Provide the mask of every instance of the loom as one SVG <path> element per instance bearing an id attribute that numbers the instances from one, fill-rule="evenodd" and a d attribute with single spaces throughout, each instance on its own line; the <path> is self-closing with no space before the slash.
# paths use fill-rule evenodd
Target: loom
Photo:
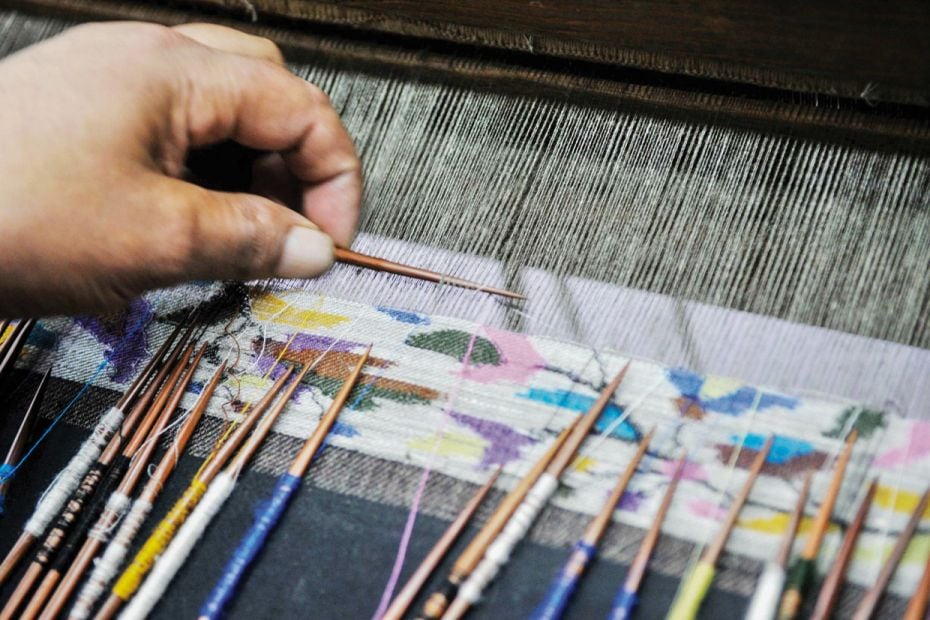
<path id="1" fill-rule="evenodd" d="M 781 534 L 763 524 L 792 509 L 804 466 L 819 469 L 811 491 L 815 507 L 843 441 L 839 432 L 857 428 L 861 438 L 834 515 L 840 525 L 853 518 L 867 478 L 880 476 L 881 509 L 871 511 L 864 538 L 876 549 L 890 548 L 930 475 L 930 427 L 925 426 L 930 378 L 930 8 L 920 1 L 780 4 L 728 0 L 709 6 L 670 2 L 390 2 L 299 0 L 198 0 L 182 1 L 18 0 L 0 12 L 0 57 L 88 20 L 215 21 L 268 37 L 281 46 L 292 70 L 326 90 L 357 144 L 366 177 L 363 220 L 354 249 L 526 294 L 525 304 L 339 265 L 318 281 L 197 284 L 159 292 L 130 310 L 153 314 L 152 332 L 164 333 L 201 298 L 223 318 L 206 329 L 219 342 L 230 319 L 253 371 L 295 331 L 308 334 L 305 357 L 315 355 L 310 335 L 374 342 L 378 376 L 381 418 L 353 411 L 346 422 L 360 435 L 336 436 L 315 482 L 327 491 L 375 502 L 405 515 L 424 466 L 433 472 L 418 512 L 426 518 L 451 520 L 496 463 L 505 465 L 502 488 L 509 488 L 535 456 L 533 441 L 564 424 L 571 413 L 551 396 L 566 386 L 555 375 L 596 390 L 628 357 L 646 364 L 620 401 L 637 423 L 625 438 L 626 421 L 591 446 L 592 467 L 569 474 L 568 489 L 531 533 L 534 557 L 556 558 L 541 569 L 517 555 L 508 567 L 515 575 L 473 613 L 489 618 L 512 605 L 526 615 L 631 453 L 636 433 L 657 423 L 658 453 L 673 461 L 683 446 L 704 465 L 704 477 L 684 475 L 680 494 L 692 486 L 689 506 L 733 496 L 752 457 L 750 438 L 780 432 L 798 439 L 774 447 L 777 458 L 749 507 L 758 529 L 741 522 L 720 564 L 709 607 L 741 614 L 764 563 L 775 556 Z M 20 365 L 49 358 L 61 391 L 90 377 L 107 341 L 83 321 L 43 320 Z M 668 581 L 652 594 L 670 604 L 676 582 L 714 530 L 714 510 L 700 512 L 698 529 L 677 500 L 650 570 Z M 278 475 L 312 427 L 297 411 L 284 415 L 272 446 L 261 451 L 253 471 Z M 646 509 L 623 513 L 601 546 L 605 566 L 628 565 L 650 520 Z M 325 608 L 349 618 L 372 613 L 395 556 L 393 546 L 383 546 L 364 583 L 377 592 Z M 595 574 L 577 602 L 579 616 L 605 614 L 624 574 Z M 923 555 L 900 569 L 880 613 L 900 615 L 924 568 Z M 846 618 L 879 571 L 877 563 L 853 562 L 836 614 Z M 210 410 L 208 428 L 189 452 L 203 458 L 223 412 Z M 173 602 L 170 594 L 158 613 L 194 613 L 199 601 Z M 841 542 L 839 529 L 828 536 L 822 573 Z M 122 378 L 109 371 L 93 387 L 115 390 Z M 82 409 L 72 423 L 89 428 L 97 411 Z M 319 582 L 298 586 L 308 602 L 319 594 Z M 488 456 L 507 434 L 509 457 Z M 244 595 L 240 614 L 259 610 Z M 662 495 L 642 491 L 653 510 Z M 471 332 L 471 358 L 460 368 Z M 648 582 L 639 607 L 648 611 Z"/>

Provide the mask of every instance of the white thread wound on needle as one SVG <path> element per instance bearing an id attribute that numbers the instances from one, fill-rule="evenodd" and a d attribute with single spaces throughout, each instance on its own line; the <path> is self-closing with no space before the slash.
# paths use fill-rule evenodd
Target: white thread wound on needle
<path id="1" fill-rule="evenodd" d="M 86 473 L 100 455 L 104 447 L 122 423 L 125 412 L 113 406 L 100 420 L 89 437 L 81 445 L 78 451 L 52 483 L 40 500 L 33 514 L 24 527 L 25 532 L 37 538 L 41 536 L 79 484 Z"/>

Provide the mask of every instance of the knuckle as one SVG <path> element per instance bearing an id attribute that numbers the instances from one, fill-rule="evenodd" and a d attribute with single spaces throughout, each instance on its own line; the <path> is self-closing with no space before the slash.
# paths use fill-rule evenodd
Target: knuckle
<path id="1" fill-rule="evenodd" d="M 318 86 L 312 83 L 308 82 L 307 83 L 310 90 L 312 99 L 317 103 L 321 105 L 330 106 L 331 108 L 331 101 L 328 95 Z"/>
<path id="2" fill-rule="evenodd" d="M 160 218 L 159 235 L 159 242 L 155 247 L 151 259 L 156 262 L 155 270 L 163 275 L 167 281 L 178 281 L 186 278 L 190 274 L 197 271 L 197 257 L 199 242 L 202 236 L 202 219 L 197 208 L 193 207 L 193 201 L 180 201 L 166 205 Z"/>
<path id="3" fill-rule="evenodd" d="M 232 225 L 234 242 L 231 248 L 232 254 L 231 259 L 236 277 L 243 278 L 271 273 L 278 258 L 277 245 L 275 241 L 275 223 L 269 210 L 257 200 L 240 199 L 234 201 L 233 208 L 229 209 L 230 217 L 234 218 Z"/>
<path id="4" fill-rule="evenodd" d="M 180 33 L 168 27 L 157 24 L 145 23 L 141 23 L 132 25 L 136 30 L 134 36 L 141 46 L 151 50 L 162 51 L 174 49 L 189 43 L 189 40 Z"/>
<path id="5" fill-rule="evenodd" d="M 263 55 L 265 56 L 274 62 L 283 65 L 285 62 L 284 56 L 278 45 L 270 39 L 263 37 L 257 37 L 256 38 L 263 51 Z"/>

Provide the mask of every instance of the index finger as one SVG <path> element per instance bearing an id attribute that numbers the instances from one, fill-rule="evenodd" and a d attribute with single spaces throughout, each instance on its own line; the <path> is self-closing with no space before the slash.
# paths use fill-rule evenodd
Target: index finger
<path id="1" fill-rule="evenodd" d="M 264 61 L 219 51 L 192 44 L 185 54 L 191 61 L 183 63 L 182 79 L 176 82 L 174 106 L 181 115 L 189 145 L 195 147 L 230 139 L 252 148 L 282 152 L 289 170 L 302 184 L 302 210 L 306 216 L 341 245 L 350 245 L 358 221 L 362 190 L 361 165 L 349 136 L 337 114 L 320 90 L 281 67 Z"/>

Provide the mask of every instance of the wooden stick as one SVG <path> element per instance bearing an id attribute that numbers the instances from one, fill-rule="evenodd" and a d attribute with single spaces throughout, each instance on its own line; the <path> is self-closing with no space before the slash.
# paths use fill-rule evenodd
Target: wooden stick
<path id="1" fill-rule="evenodd" d="M 928 560 L 916 591 L 910 600 L 904 616 L 904 620 L 924 620 L 930 596 L 930 557 Z"/>
<path id="2" fill-rule="evenodd" d="M 890 581 L 927 509 L 930 498 L 930 487 L 924 493 L 897 540 L 891 553 L 883 565 L 875 584 L 867 591 L 853 615 L 853 620 L 868 620 L 873 616 Z"/>
<path id="3" fill-rule="evenodd" d="M 100 620 L 112 618 L 122 606 L 136 591 L 156 560 L 165 550 L 178 530 L 198 504 L 209 486 L 246 438 L 248 434 L 274 400 L 284 384 L 291 377 L 292 369 L 288 366 L 263 397 L 248 411 L 248 415 L 210 457 L 172 508 L 151 534 L 134 559 L 119 578 L 114 586 L 112 593 L 96 616 Z"/>
<path id="4" fill-rule="evenodd" d="M 815 572 L 815 561 L 832 515 L 833 509 L 841 488 L 846 468 L 850 459 L 857 436 L 855 428 L 848 436 L 842 453 L 837 461 L 831 482 L 801 554 L 789 572 L 786 589 L 782 596 L 778 616 L 779 620 L 793 620 L 799 613 L 803 599 Z"/>
<path id="5" fill-rule="evenodd" d="M 100 456 L 104 442 L 112 442 L 115 428 L 120 425 L 119 439 L 131 429 L 147 407 L 180 351 L 190 332 L 174 347 L 162 364 L 162 358 L 169 350 L 179 330 L 180 325 L 173 332 L 113 408 L 102 417 L 90 436 L 83 443 L 63 472 L 52 483 L 43 496 L 19 537 L 0 565 L 0 586 L 4 583 L 41 534 L 47 529 L 84 474 Z M 135 404 L 127 417 L 122 413 L 148 379 L 149 372 L 156 375 Z M 118 415 L 110 421 L 110 414 Z"/>
<path id="6" fill-rule="evenodd" d="M 767 458 L 775 437 L 770 435 L 762 448 L 757 454 L 744 483 L 731 505 L 727 516 L 713 544 L 705 551 L 700 560 L 684 578 L 683 582 L 668 614 L 667 620 L 691 620 L 696 617 L 715 575 L 716 564 L 725 547 L 734 526 L 744 505 L 747 500 Z"/>
<path id="7" fill-rule="evenodd" d="M 562 617 L 580 580 L 595 554 L 597 546 L 611 520 L 621 498 L 647 450 L 653 435 L 652 430 L 642 438 L 633 457 L 613 488 L 601 510 L 589 524 L 583 535 L 576 543 L 568 560 L 554 580 L 543 599 L 530 616 L 531 620 L 557 620 Z"/>
<path id="8" fill-rule="evenodd" d="M 381 620 L 401 620 L 422 587 L 433 573 L 462 532 L 494 484 L 501 472 L 501 467 L 494 470 L 489 478 L 485 483 L 475 494 L 441 536 L 384 613 Z"/>
<path id="9" fill-rule="evenodd" d="M 184 522 L 171 542 L 129 602 L 122 614 L 125 619 L 147 618 L 189 556 L 194 547 L 234 489 L 240 474 L 271 430 L 305 376 L 313 366 L 307 364 L 283 392 L 281 396 L 256 427 L 253 433 L 223 472 L 217 475 L 201 501 Z M 362 357 L 358 370 L 367 359 L 367 355 Z"/>
<path id="10" fill-rule="evenodd" d="M 113 495 L 117 498 L 115 506 L 111 505 L 112 496 L 97 514 L 93 527 L 88 527 L 80 535 L 83 545 L 79 539 L 71 547 L 77 550 L 65 555 L 60 554 L 57 567 L 47 574 L 40 589 L 30 602 L 23 616 L 30 617 L 30 611 L 42 609 L 41 620 L 50 620 L 58 615 L 104 542 L 104 538 L 99 533 L 108 531 L 115 527 L 128 508 L 131 494 L 145 472 L 159 442 L 160 437 L 180 403 L 206 351 L 204 344 L 177 385 L 144 443 L 130 453 L 131 463 Z M 54 592 L 44 610 L 41 605 L 50 590 L 56 583 L 64 570 L 66 570 L 60 586 Z"/>
<path id="11" fill-rule="evenodd" d="M 233 597 L 237 588 L 289 505 L 313 459 L 319 454 L 325 440 L 358 380 L 372 350 L 370 345 L 359 358 L 354 368 L 335 396 L 313 432 L 293 460 L 287 472 L 280 476 L 271 497 L 260 505 L 252 525 L 240 541 L 226 565 L 222 574 L 200 609 L 199 616 L 200 620 L 218 620 Z M 294 383 L 296 387 L 312 366 L 308 365 Z"/>
<path id="12" fill-rule="evenodd" d="M 723 551 L 745 503 L 748 499 L 755 483 L 768 457 L 774 442 L 774 436 L 770 435 L 761 449 L 757 454 L 741 489 L 731 504 L 729 512 L 714 543 L 704 552 L 701 561 L 711 565 L 715 565 Z"/>
<path id="13" fill-rule="evenodd" d="M 420 616 L 421 619 L 438 620 L 455 597 L 459 586 L 464 582 L 479 563 L 488 547 L 504 527 L 509 519 L 552 460 L 565 443 L 575 427 L 580 423 L 582 416 L 578 416 L 562 431 L 543 455 L 500 503 L 490 518 L 457 559 L 450 574 L 442 586 L 428 597 Z"/>
<path id="14" fill-rule="evenodd" d="M 588 411 L 571 433 L 563 446 L 546 469 L 546 473 L 558 478 L 574 459 L 580 447 L 627 374 L 631 364 L 628 362 L 605 388 L 601 391 L 596 400 Z"/>
<path id="15" fill-rule="evenodd" d="M 627 572 L 625 582 L 615 598 L 609 616 L 609 620 L 624 620 L 630 617 L 637 603 L 638 590 L 645 575 L 648 565 L 659 539 L 663 522 L 671 503 L 684 467 L 687 462 L 687 454 L 679 458 L 655 516 L 652 525 L 644 538 L 638 551 Z"/>
<path id="16" fill-rule="evenodd" d="M 846 532 L 840 549 L 826 578 L 823 583 L 813 612 L 810 620 L 828 620 L 832 615 L 834 607 L 840 593 L 847 568 L 853 556 L 858 537 L 866 521 L 877 487 L 877 481 L 873 480 L 869 485 L 866 493 L 855 515 Z"/>
<path id="17" fill-rule="evenodd" d="M 484 590 L 508 561 L 513 550 L 526 535 L 537 517 L 559 485 L 560 476 L 573 460 L 590 430 L 601 415 L 631 367 L 629 361 L 614 378 L 600 393 L 595 401 L 572 431 L 565 443 L 519 505 L 505 527 L 495 538 L 476 567 L 465 582 L 458 587 L 457 595 L 442 616 L 443 620 L 456 620 L 464 616 L 472 605 L 479 600 Z"/>
<path id="18" fill-rule="evenodd" d="M 9 369 L 12 368 L 36 323 L 34 318 L 19 322 L 15 327 L 15 331 L 11 333 L 9 337 L 0 348 L 0 380 L 4 376 Z"/>
<path id="19" fill-rule="evenodd" d="M 446 284 L 468 289 L 482 291 L 491 294 L 517 300 L 526 300 L 525 296 L 521 294 L 494 287 L 487 286 L 468 280 L 379 258 L 367 255 L 352 250 L 336 247 L 334 251 L 336 261 L 352 265 L 414 278 L 442 284 Z"/>
<path id="20" fill-rule="evenodd" d="M 797 531 L 803 517 L 814 472 L 810 470 L 806 475 L 794 509 L 792 513 L 780 548 L 774 559 L 766 563 L 756 585 L 754 593 L 745 616 L 745 620 L 774 620 L 778 610 L 779 603 L 787 575 L 787 567 L 795 541 Z"/>
<path id="21" fill-rule="evenodd" d="M 111 468 L 122 444 L 123 434 L 116 435 L 101 455 L 95 467 L 90 469 L 58 518 L 54 526 L 46 536 L 29 567 L 0 613 L 0 620 L 10 620 L 25 601 L 33 587 L 45 571 L 53 569 L 52 565 L 63 546 L 100 489 L 122 477 L 117 468 Z M 125 449 L 134 452 L 145 438 L 161 411 L 169 394 L 180 379 L 186 364 L 193 350 L 193 345 L 188 345 L 180 361 L 173 370 L 157 400 L 143 418 L 130 439 Z M 30 602 L 47 598 L 51 584 L 33 596 Z M 21 616 L 35 615 L 39 610 L 29 604 L 29 611 Z M 124 450 L 123 457 L 129 458 Z"/>
<path id="22" fill-rule="evenodd" d="M 5 510 L 5 504 L 7 492 L 11 479 L 19 460 L 23 453 L 37 421 L 51 373 L 50 367 L 43 377 L 22 419 L 15 436 L 8 450 L 3 464 L 0 469 L 4 473 L 0 479 L 0 516 Z"/>
<path id="23" fill-rule="evenodd" d="M 138 532 L 151 511 L 152 507 L 168 478 L 173 471 L 206 409 L 226 369 L 225 361 L 217 369 L 210 381 L 201 393 L 187 420 L 179 430 L 171 447 L 166 451 L 153 474 L 121 523 L 115 535 L 110 538 L 104 554 L 98 559 L 90 576 L 78 594 L 77 599 L 69 614 L 69 618 L 84 620 L 90 616 L 94 606 L 102 595 L 121 566 Z M 99 537 L 105 544 L 108 540 L 109 530 L 102 530 Z M 65 588 L 67 576 L 60 587 Z"/>

